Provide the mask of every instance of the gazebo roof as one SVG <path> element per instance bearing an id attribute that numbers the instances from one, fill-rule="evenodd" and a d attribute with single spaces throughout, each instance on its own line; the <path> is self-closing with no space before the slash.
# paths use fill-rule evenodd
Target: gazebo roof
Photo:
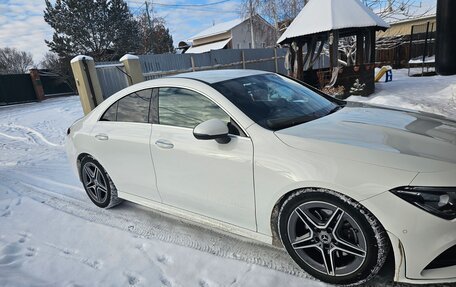
<path id="1" fill-rule="evenodd" d="M 278 40 L 277 43 L 280 44 L 288 39 L 335 30 L 350 28 L 374 27 L 378 30 L 385 30 L 390 26 L 371 10 L 358 0 L 310 0 Z"/>

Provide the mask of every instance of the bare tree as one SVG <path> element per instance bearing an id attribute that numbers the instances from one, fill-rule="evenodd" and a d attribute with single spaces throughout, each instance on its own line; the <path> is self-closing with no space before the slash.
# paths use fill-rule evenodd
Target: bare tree
<path id="1" fill-rule="evenodd" d="M 60 57 L 56 54 L 51 52 L 47 52 L 44 56 L 42 60 L 39 65 L 41 67 L 40 68 L 51 71 L 56 71 L 60 70 Z"/>
<path id="2" fill-rule="evenodd" d="M 297 15 L 307 3 L 310 0 L 241 0 L 241 16 L 245 17 L 256 14 L 260 15 L 271 23 L 273 23 L 278 31 L 280 22 L 292 19 L 294 19 Z"/>
<path id="3" fill-rule="evenodd" d="M 32 54 L 27 52 L 17 50 L 16 48 L 11 48 L 7 47 L 5 48 L 0 48 L 0 74 L 19 74 L 27 72 L 29 68 L 31 68 L 34 64 Z"/>
<path id="4" fill-rule="evenodd" d="M 391 21 L 409 19 L 418 17 L 428 13 L 431 9 L 430 7 L 427 9 L 422 9 L 422 0 L 363 0 L 364 4 L 371 9 L 378 15 L 382 18 Z"/>

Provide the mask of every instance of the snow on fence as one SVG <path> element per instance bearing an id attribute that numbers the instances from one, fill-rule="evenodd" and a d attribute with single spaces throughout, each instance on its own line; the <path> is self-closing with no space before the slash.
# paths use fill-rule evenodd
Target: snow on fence
<path id="1" fill-rule="evenodd" d="M 287 71 L 285 68 L 284 62 L 287 49 L 270 48 L 268 49 L 232 49 L 214 50 L 200 54 L 171 54 L 149 55 L 143 55 L 139 56 L 141 66 L 145 79 L 148 80 L 170 75 L 187 72 L 218 69 L 254 69 L 282 73 L 286 75 Z"/>

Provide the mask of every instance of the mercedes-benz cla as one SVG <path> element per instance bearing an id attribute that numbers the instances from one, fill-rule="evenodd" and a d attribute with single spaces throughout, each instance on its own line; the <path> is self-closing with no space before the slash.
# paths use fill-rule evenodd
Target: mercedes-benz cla
<path id="1" fill-rule="evenodd" d="M 110 208 L 124 199 L 268 243 L 282 244 L 296 263 L 312 276 L 326 282 L 337 284 L 359 284 L 373 278 L 384 264 L 387 256 L 393 256 L 395 281 L 417 283 L 456 282 L 456 122 L 445 117 L 411 111 L 336 100 L 295 80 L 273 73 L 248 70 L 221 70 L 190 73 L 143 82 L 129 87 L 111 96 L 68 130 L 67 150 L 70 160 L 90 199 L 99 207 Z"/>

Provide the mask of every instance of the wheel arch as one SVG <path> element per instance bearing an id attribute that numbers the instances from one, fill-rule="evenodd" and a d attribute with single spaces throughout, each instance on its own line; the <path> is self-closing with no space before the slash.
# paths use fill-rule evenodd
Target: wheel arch
<path id="1" fill-rule="evenodd" d="M 272 236 L 272 243 L 274 246 L 282 248 L 283 246 L 280 237 L 278 227 L 279 212 L 284 202 L 293 195 L 298 192 L 302 190 L 324 191 L 328 191 L 334 194 L 340 194 L 336 191 L 331 189 L 320 187 L 312 186 L 310 187 L 306 187 L 296 188 L 285 193 L 276 201 L 271 212 L 270 219 L 270 225 Z M 398 251 L 397 247 L 391 240 L 391 235 L 384 227 L 380 220 L 376 217 L 374 213 L 368 209 L 360 202 L 347 195 L 343 194 L 344 197 L 346 197 L 360 205 L 374 216 L 389 236 L 387 236 L 390 247 L 388 257 L 392 256 L 394 261 L 392 268 L 397 272 L 396 268 L 398 259 L 401 255 L 397 256 L 396 252 Z"/>
<path id="2" fill-rule="evenodd" d="M 77 160 L 77 168 L 79 179 L 82 183 L 81 165 L 82 160 L 86 157 L 92 157 L 93 159 L 93 156 L 87 153 L 82 153 L 78 155 Z"/>
<path id="3" fill-rule="evenodd" d="M 272 244 L 277 247 L 284 248 L 280 238 L 278 227 L 279 214 L 282 206 L 290 197 L 303 190 L 319 191 L 320 192 L 325 191 L 337 196 L 340 195 L 352 201 L 353 203 L 358 204 L 367 211 L 375 218 L 383 229 L 386 235 L 387 243 L 389 245 L 388 252 L 386 256 L 385 263 L 379 272 L 383 277 L 388 278 L 385 280 L 394 280 L 396 281 L 405 276 L 405 260 L 401 244 L 397 238 L 394 235 L 387 231 L 377 216 L 360 202 L 345 194 L 340 193 L 332 189 L 321 187 L 312 186 L 310 187 L 306 187 L 296 188 L 285 193 L 277 200 L 271 212 L 270 221 L 270 225 L 272 236 Z"/>

